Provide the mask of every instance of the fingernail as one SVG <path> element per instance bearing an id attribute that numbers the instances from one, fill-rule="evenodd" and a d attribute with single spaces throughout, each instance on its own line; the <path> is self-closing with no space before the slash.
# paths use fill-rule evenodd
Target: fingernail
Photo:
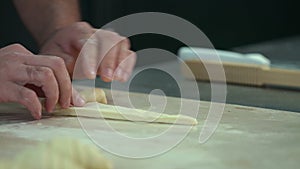
<path id="1" fill-rule="evenodd" d="M 90 72 L 91 76 L 94 76 L 92 77 L 96 76 L 96 74 L 95 70 L 91 70 Z"/>
<path id="2" fill-rule="evenodd" d="M 84 106 L 85 105 L 85 101 L 82 97 L 78 95 L 76 99 L 76 105 L 74 106 Z"/>
<path id="3" fill-rule="evenodd" d="M 96 72 L 93 70 L 91 70 L 87 73 L 89 73 L 88 78 L 90 79 L 94 79 L 96 76 Z"/>
<path id="4" fill-rule="evenodd" d="M 53 112 L 53 108 L 50 109 L 46 112 L 51 113 Z"/>
<path id="5" fill-rule="evenodd" d="M 63 104 L 63 108 L 68 108 L 70 104 L 70 100 L 69 102 L 66 102 Z"/>
<path id="6" fill-rule="evenodd" d="M 52 107 L 48 106 L 48 108 L 46 109 L 48 113 L 52 113 L 54 108 L 54 106 L 50 106 Z"/>
<path id="7" fill-rule="evenodd" d="M 107 78 L 112 79 L 113 77 L 113 70 L 110 68 L 106 68 L 108 69 L 104 69 L 104 72 L 103 70 L 102 75 L 106 77 Z"/>
<path id="8" fill-rule="evenodd" d="M 123 75 L 123 81 L 128 81 L 128 80 L 130 76 L 128 73 L 124 72 Z"/>
<path id="9" fill-rule="evenodd" d="M 126 82 L 129 78 L 129 74 L 121 69 L 118 69 L 115 74 L 115 75 L 117 79 L 118 80 L 122 82 Z"/>
<path id="10" fill-rule="evenodd" d="M 115 71 L 115 75 L 118 79 L 122 79 L 124 74 L 122 70 L 123 69 L 117 69 L 116 73 Z"/>
<path id="11" fill-rule="evenodd" d="M 34 114 L 34 118 L 37 120 L 41 119 L 41 113 L 38 113 L 38 112 Z"/>

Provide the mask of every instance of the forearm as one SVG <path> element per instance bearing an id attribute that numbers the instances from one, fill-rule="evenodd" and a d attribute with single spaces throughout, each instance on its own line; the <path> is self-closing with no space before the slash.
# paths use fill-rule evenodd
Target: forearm
<path id="1" fill-rule="evenodd" d="M 41 45 L 57 30 L 80 20 L 80 13 L 78 0 L 14 0 L 14 3 L 25 25 L 29 30 L 36 40 L 39 45 Z"/>

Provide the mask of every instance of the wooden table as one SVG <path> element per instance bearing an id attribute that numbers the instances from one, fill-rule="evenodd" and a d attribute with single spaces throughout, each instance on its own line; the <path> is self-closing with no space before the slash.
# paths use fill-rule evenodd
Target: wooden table
<path id="1" fill-rule="evenodd" d="M 203 144 L 199 144 L 199 134 L 203 126 L 210 104 L 209 102 L 201 102 L 200 107 L 200 113 L 198 117 L 199 125 L 193 127 L 184 139 L 169 151 L 150 158 L 136 159 L 121 157 L 106 151 L 104 152 L 107 157 L 112 160 L 116 169 L 130 168 L 185 169 L 183 168 L 196 169 L 203 168 L 207 169 L 238 168 L 270 168 L 275 169 L 290 168 L 299 168 L 300 164 L 300 114 L 298 113 L 234 105 L 226 105 L 224 113 L 216 131 L 210 139 Z M 151 137 L 165 131 L 171 125 L 141 123 L 137 124 L 132 122 L 71 117 L 54 117 L 46 116 L 41 120 L 33 121 L 29 113 L 23 108 L 14 104 L 1 104 L 0 109 L 0 131 L 1 159 L 7 159 L 11 158 L 26 148 L 35 146 L 37 143 L 51 139 L 55 137 L 73 137 L 91 143 L 89 138 L 84 131 L 79 121 L 83 121 L 94 127 L 93 133 L 123 150 L 131 150 L 136 153 L 149 152 L 154 149 L 156 145 L 164 144 L 166 140 L 173 141 L 172 139 L 179 135 L 182 135 L 181 130 L 184 126 L 176 126 L 179 128 L 168 137 L 153 143 L 153 146 L 133 145 L 129 143 L 128 145 L 120 144 L 104 126 L 106 121 L 116 130 L 131 137 Z M 137 107 L 142 108 L 147 108 L 149 104 L 147 100 L 149 96 L 142 94 L 130 93 L 130 97 Z M 178 108 L 180 100 L 177 98 L 168 98 L 167 99 L 166 113 L 174 113 Z M 126 93 L 120 91 L 117 97 L 126 100 Z M 186 100 L 188 104 L 198 102 L 193 100 Z M 112 104 L 112 98 L 108 93 L 109 103 Z"/>

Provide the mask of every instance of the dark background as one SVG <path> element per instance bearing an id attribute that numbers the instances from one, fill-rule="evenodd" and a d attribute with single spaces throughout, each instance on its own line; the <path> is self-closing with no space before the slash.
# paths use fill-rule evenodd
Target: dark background
<path id="1" fill-rule="evenodd" d="M 191 22 L 200 28 L 210 39 L 216 48 L 227 49 L 254 43 L 281 38 L 295 36 L 300 34 L 299 7 L 294 1 L 290 0 L 197 0 L 153 0 L 149 1 L 139 0 L 81 0 L 82 12 L 83 19 L 89 22 L 95 27 L 99 27 L 113 20 L 125 15 L 140 12 L 163 12 L 176 15 L 185 19 Z M 21 43 L 31 50 L 37 52 L 38 50 L 34 41 L 26 30 L 19 18 L 10 0 L 5 0 L 0 2 L 1 23 L 0 32 L 0 47 L 16 42 Z M 155 47 L 166 49 L 175 53 L 181 44 L 173 39 L 157 35 L 140 35 L 131 38 L 132 43 L 135 50 L 146 48 Z"/>

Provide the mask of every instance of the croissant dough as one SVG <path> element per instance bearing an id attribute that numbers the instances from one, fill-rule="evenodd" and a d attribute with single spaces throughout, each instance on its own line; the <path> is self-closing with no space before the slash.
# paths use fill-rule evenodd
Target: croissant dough
<path id="1" fill-rule="evenodd" d="M 101 89 L 97 88 L 94 90 L 87 90 L 80 92 L 84 98 L 88 98 L 87 101 L 93 101 L 88 103 L 83 107 L 73 107 L 66 109 L 57 108 L 52 114 L 57 116 L 61 115 L 68 116 L 76 116 L 87 117 L 98 118 L 111 119 L 131 121 L 142 122 L 166 123 L 171 124 L 194 125 L 198 123 L 196 119 L 189 116 L 181 115 L 172 115 L 143 110 L 139 109 L 133 109 L 125 107 L 111 105 L 107 105 L 107 103 L 104 91 Z M 95 90 L 95 95 L 91 94 Z"/>
<path id="2" fill-rule="evenodd" d="M 22 152 L 15 158 L 9 161 L 0 161 L 0 169 L 9 168 L 13 168 L 17 169 L 20 168 L 41 169 L 39 168 L 48 169 L 59 169 L 63 168 L 82 169 L 111 169 L 112 167 L 111 163 L 103 156 L 97 148 L 93 146 L 88 144 L 84 144 L 79 141 L 75 139 L 67 138 L 59 138 L 49 141 L 51 142 L 42 143 L 37 146 L 33 148 L 28 149 Z"/>

